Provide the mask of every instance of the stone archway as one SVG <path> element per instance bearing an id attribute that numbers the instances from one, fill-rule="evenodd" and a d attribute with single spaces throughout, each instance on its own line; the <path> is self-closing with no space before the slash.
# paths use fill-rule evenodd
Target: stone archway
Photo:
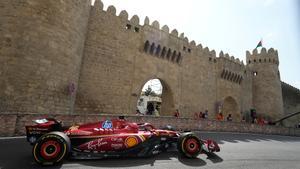
<path id="1" fill-rule="evenodd" d="M 175 110 L 175 106 L 174 102 L 173 93 L 170 86 L 165 81 L 160 78 L 149 78 L 145 81 L 143 81 L 143 85 L 142 83 L 139 90 L 139 93 L 142 93 L 142 89 L 147 82 L 153 79 L 158 79 L 160 82 L 162 86 L 161 101 L 159 113 L 162 116 L 173 115 L 173 113 Z M 138 103 L 141 96 L 139 94 L 139 98 L 138 96 L 137 99 L 135 103 Z"/>
<path id="2" fill-rule="evenodd" d="M 240 111 L 239 110 L 239 106 L 235 99 L 233 97 L 229 96 L 225 98 L 223 102 L 223 107 L 222 111 L 224 115 L 226 121 L 226 117 L 229 115 L 227 114 L 231 114 L 233 118 L 233 121 L 240 121 L 241 117 Z"/>
<path id="3" fill-rule="evenodd" d="M 164 89 L 164 91 L 162 93 L 162 99 L 163 101 L 161 107 L 161 115 L 173 115 L 174 110 L 175 112 L 175 107 L 173 93 L 169 85 L 164 81 L 160 79 L 161 82 Z"/>

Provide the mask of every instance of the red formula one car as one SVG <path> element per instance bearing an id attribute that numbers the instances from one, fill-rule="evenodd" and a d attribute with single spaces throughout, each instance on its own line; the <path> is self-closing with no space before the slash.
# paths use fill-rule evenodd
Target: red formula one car
<path id="1" fill-rule="evenodd" d="M 33 155 L 34 159 L 38 164 L 45 165 L 52 165 L 63 161 L 66 157 L 74 159 L 99 159 L 109 157 L 141 157 L 154 155 L 166 150 L 172 145 L 177 144 L 177 148 L 180 154 L 188 158 L 195 158 L 201 153 L 207 154 L 220 151 L 218 144 L 212 140 L 201 140 L 196 135 L 191 132 L 183 132 L 173 131 L 169 125 L 166 129 L 157 129 L 148 123 L 140 123 L 140 124 L 129 122 L 123 119 L 109 120 L 86 124 L 67 127 L 62 127 L 61 123 L 54 119 L 48 118 L 44 119 L 35 120 L 36 125 L 26 126 L 27 139 L 33 146 Z"/>

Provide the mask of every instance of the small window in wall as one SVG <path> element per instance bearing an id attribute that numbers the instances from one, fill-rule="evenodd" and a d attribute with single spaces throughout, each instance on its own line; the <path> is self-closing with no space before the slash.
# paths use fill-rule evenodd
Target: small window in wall
<path id="1" fill-rule="evenodd" d="M 173 52 L 172 56 L 171 61 L 175 61 L 176 55 L 177 55 L 175 50 L 174 52 L 173 50 Z"/>
<path id="2" fill-rule="evenodd" d="M 139 28 L 137 27 L 136 27 L 133 29 L 135 30 L 133 31 L 138 33 L 139 32 Z"/>
<path id="3" fill-rule="evenodd" d="M 254 62 L 256 62 L 256 59 L 254 59 Z"/>
<path id="4" fill-rule="evenodd" d="M 253 72 L 253 76 L 257 76 L 258 73 L 255 71 Z"/>
<path id="5" fill-rule="evenodd" d="M 249 59 L 248 63 L 250 64 L 251 62 Z"/>
<path id="6" fill-rule="evenodd" d="M 181 59 L 181 53 L 179 52 L 177 57 L 176 62 L 179 63 Z"/>
<path id="7" fill-rule="evenodd" d="M 150 49 L 150 54 L 152 55 L 154 52 L 155 48 L 155 44 L 153 43 L 152 42 Z"/>
<path id="8" fill-rule="evenodd" d="M 235 78 L 235 83 L 238 83 L 240 78 L 242 77 L 238 75 L 236 79 Z"/>
<path id="9" fill-rule="evenodd" d="M 213 58 L 209 57 L 209 61 L 212 61 L 212 59 Z"/>
<path id="10" fill-rule="evenodd" d="M 155 55 L 158 56 L 159 56 L 161 50 L 161 46 L 159 44 L 158 47 L 156 49 Z"/>
<path id="11" fill-rule="evenodd" d="M 259 59 L 259 62 L 261 62 L 261 59 Z"/>
<path id="12" fill-rule="evenodd" d="M 214 59 L 214 63 L 218 62 L 216 61 L 218 60 Z"/>
<path id="13" fill-rule="evenodd" d="M 231 73 L 230 71 L 226 79 L 227 80 L 229 80 L 232 74 Z"/>
<path id="14" fill-rule="evenodd" d="M 150 45 L 148 39 L 145 43 L 144 48 L 144 52 L 146 52 L 147 53 Z"/>
<path id="15" fill-rule="evenodd" d="M 161 52 L 161 57 L 164 58 L 166 54 L 166 47 L 163 47 L 162 54 Z"/>
<path id="16" fill-rule="evenodd" d="M 188 53 L 191 53 L 191 49 L 189 47 L 188 49 Z"/>
<path id="17" fill-rule="evenodd" d="M 230 78 L 230 81 L 233 81 L 235 76 L 235 74 L 233 73 Z"/>
<path id="18" fill-rule="evenodd" d="M 130 24 L 126 24 L 126 27 L 124 27 L 128 30 L 132 29 L 131 28 L 131 25 Z"/>
<path id="19" fill-rule="evenodd" d="M 221 74 L 221 78 L 224 78 L 225 72 L 224 68 Z"/>
<path id="20" fill-rule="evenodd" d="M 228 73 L 228 71 L 226 69 L 225 72 L 224 79 L 227 79 Z"/>
<path id="21" fill-rule="evenodd" d="M 171 55 L 171 49 L 168 49 L 167 56 L 168 61 L 169 60 Z"/>
<path id="22" fill-rule="evenodd" d="M 186 51 L 186 47 L 184 45 L 183 47 L 183 51 Z"/>

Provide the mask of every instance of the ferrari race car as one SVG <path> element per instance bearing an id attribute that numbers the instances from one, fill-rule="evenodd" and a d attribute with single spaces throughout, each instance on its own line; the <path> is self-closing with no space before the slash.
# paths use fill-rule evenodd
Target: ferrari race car
<path id="1" fill-rule="evenodd" d="M 201 140 L 193 132 L 181 132 L 175 131 L 169 126 L 165 129 L 157 129 L 149 123 L 140 123 L 140 124 L 129 122 L 123 119 L 108 120 L 80 125 L 76 125 L 68 127 L 63 127 L 61 123 L 52 118 L 48 118 L 44 119 L 34 120 L 35 124 L 30 126 L 26 126 L 27 140 L 29 142 L 33 145 L 33 151 L 32 151 L 34 159 L 38 164 L 45 165 L 53 165 L 62 162 L 64 158 L 79 159 L 98 159 L 110 157 L 141 157 L 155 155 L 166 150 L 171 146 L 177 144 L 178 153 L 188 158 L 195 158 L 201 153 L 209 155 L 211 153 L 220 151 L 218 144 L 212 140 Z"/>

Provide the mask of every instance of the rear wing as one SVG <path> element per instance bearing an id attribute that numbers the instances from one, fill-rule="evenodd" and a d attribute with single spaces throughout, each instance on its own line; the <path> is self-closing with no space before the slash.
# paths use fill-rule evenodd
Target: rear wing
<path id="1" fill-rule="evenodd" d="M 61 123 L 56 120 L 57 119 L 51 118 L 45 118 L 43 119 L 39 119 L 33 120 L 34 125 L 25 126 L 26 130 L 27 141 L 31 144 L 34 144 L 39 138 L 40 137 L 45 134 L 54 131 L 62 131 L 63 129 Z"/>

